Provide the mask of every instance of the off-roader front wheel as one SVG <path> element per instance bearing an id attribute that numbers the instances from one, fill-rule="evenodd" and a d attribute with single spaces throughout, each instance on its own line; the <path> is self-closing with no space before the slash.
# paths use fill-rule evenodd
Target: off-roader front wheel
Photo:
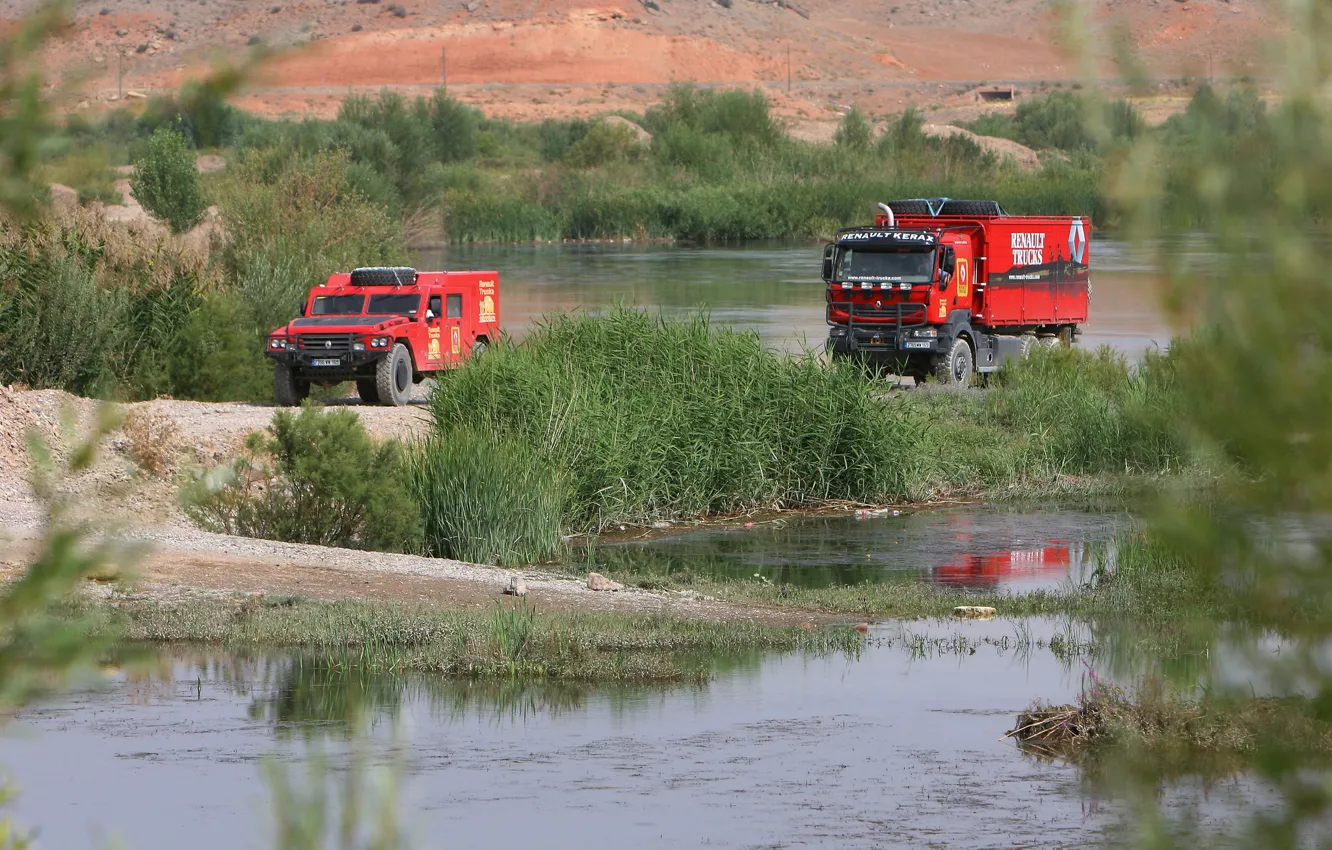
<path id="1" fill-rule="evenodd" d="M 376 365 L 376 385 L 380 404 L 392 406 L 401 406 L 406 404 L 409 399 L 412 386 L 413 370 L 408 348 L 401 344 L 396 344 L 388 356 L 378 361 Z"/>
<path id="2" fill-rule="evenodd" d="M 965 338 L 958 338 L 948 352 L 938 356 L 934 364 L 935 375 L 941 383 L 959 386 L 970 386 L 974 381 L 974 359 L 970 345 Z"/>
<path id="3" fill-rule="evenodd" d="M 310 382 L 297 376 L 288 364 L 276 363 L 274 371 L 274 386 L 275 398 L 278 405 L 286 407 L 299 405 L 310 395 Z"/>
<path id="4" fill-rule="evenodd" d="M 375 378 L 364 378 L 356 381 L 357 390 L 360 398 L 365 404 L 376 405 L 380 403 L 377 382 Z"/>

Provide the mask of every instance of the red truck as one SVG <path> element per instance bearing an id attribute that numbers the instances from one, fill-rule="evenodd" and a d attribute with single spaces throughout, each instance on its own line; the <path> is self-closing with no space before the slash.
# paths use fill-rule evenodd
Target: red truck
<path id="1" fill-rule="evenodd" d="M 996 201 L 965 201 L 940 198 L 896 201 L 881 205 L 874 226 L 843 228 L 824 250 L 822 276 L 827 285 L 828 352 L 835 359 L 859 359 L 920 382 L 932 374 L 945 383 L 970 384 L 976 375 L 994 372 L 1008 359 L 1023 357 L 1033 344 L 1070 345 L 1081 332 L 1079 326 L 1087 320 L 1091 290 L 1089 268 L 1090 221 L 1087 217 L 1009 216 Z"/>
<path id="2" fill-rule="evenodd" d="M 460 366 L 496 340 L 499 330 L 499 277 L 495 271 L 419 272 L 410 268 L 363 268 L 331 275 L 325 284 L 312 288 L 298 318 L 268 335 L 266 355 L 275 360 L 274 385 L 278 405 L 297 405 L 309 395 L 311 384 L 329 385 L 355 380 L 360 398 L 369 404 L 405 405 L 414 384 L 435 373 Z"/>

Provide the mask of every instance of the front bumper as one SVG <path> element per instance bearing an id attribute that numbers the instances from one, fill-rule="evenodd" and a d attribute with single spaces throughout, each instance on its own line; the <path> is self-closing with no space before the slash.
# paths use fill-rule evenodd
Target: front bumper
<path id="1" fill-rule="evenodd" d="M 294 350 L 284 349 L 268 349 L 264 354 L 277 362 L 284 363 L 303 377 L 313 380 L 343 380 L 373 372 L 376 363 L 388 354 L 388 350 L 377 350 L 329 352 L 316 349 L 298 349 Z"/>
<path id="2" fill-rule="evenodd" d="M 939 337 L 914 337 L 910 328 L 901 328 L 890 326 L 880 328 L 868 328 L 862 325 L 851 328 L 835 327 L 831 330 L 827 343 L 828 351 L 847 356 L 854 354 L 871 356 L 879 354 L 897 357 L 913 354 L 930 354 L 940 350 Z"/>

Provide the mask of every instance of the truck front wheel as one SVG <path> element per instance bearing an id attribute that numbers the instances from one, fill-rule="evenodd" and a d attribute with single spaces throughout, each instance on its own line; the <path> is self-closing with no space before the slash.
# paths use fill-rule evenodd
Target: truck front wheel
<path id="1" fill-rule="evenodd" d="M 286 407 L 299 405 L 310 395 L 310 382 L 299 377 L 294 373 L 290 366 L 284 363 L 276 363 L 274 373 L 274 384 L 275 398 L 278 405 Z"/>
<path id="2" fill-rule="evenodd" d="M 939 356 L 934 363 L 934 373 L 941 383 L 960 386 L 970 386 L 974 380 L 974 359 L 970 345 L 965 338 L 957 338 L 949 351 Z"/>
<path id="3" fill-rule="evenodd" d="M 376 384 L 379 402 L 384 405 L 401 406 L 407 403 L 411 392 L 413 370 L 407 347 L 399 343 L 395 345 L 388 356 L 378 361 L 376 365 Z"/>
<path id="4" fill-rule="evenodd" d="M 356 381 L 358 394 L 364 404 L 375 405 L 379 404 L 380 400 L 376 378 L 363 378 Z"/>

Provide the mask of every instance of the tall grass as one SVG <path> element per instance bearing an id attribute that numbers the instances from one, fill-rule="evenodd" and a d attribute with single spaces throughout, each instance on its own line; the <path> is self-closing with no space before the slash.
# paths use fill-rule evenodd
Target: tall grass
<path id="1" fill-rule="evenodd" d="M 530 563 L 548 558 L 560 551 L 565 490 L 559 473 L 545 463 L 545 459 L 520 437 L 497 441 L 494 435 L 463 426 L 450 428 L 429 438 L 412 456 L 411 481 L 417 502 L 421 505 L 427 551 L 438 557 L 497 564 Z"/>
<path id="2" fill-rule="evenodd" d="M 791 359 L 766 350 L 755 335 L 712 326 L 705 315 L 671 321 L 632 309 L 616 308 L 603 314 L 549 317 L 520 344 L 502 347 L 441 383 L 431 397 L 431 416 L 441 438 L 460 424 L 494 436 L 502 444 L 519 439 L 535 446 L 539 456 L 568 478 L 567 523 L 575 529 L 599 529 L 616 522 L 733 511 L 759 506 L 784 507 L 832 499 L 883 500 L 906 492 L 905 468 L 919 438 L 916 426 L 875 399 L 875 384 L 857 369 L 844 365 L 824 366 L 812 357 Z"/>

